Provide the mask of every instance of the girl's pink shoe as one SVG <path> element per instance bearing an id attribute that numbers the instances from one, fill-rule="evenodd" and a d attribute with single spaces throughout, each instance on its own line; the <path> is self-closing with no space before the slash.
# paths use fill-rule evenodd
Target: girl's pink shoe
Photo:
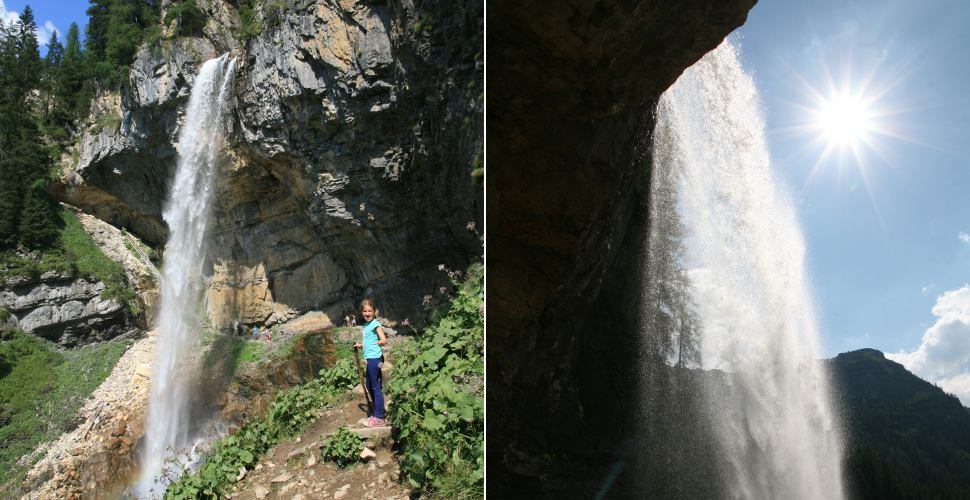
<path id="1" fill-rule="evenodd" d="M 368 419 L 367 423 L 367 427 L 372 427 L 383 426 L 385 425 L 385 421 L 384 419 L 380 419 L 372 416 Z"/>

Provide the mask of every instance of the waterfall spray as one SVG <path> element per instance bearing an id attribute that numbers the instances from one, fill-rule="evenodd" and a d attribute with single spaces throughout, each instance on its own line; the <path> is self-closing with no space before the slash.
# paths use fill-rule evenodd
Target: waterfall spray
<path id="1" fill-rule="evenodd" d="M 699 346 L 703 368 L 725 371 L 726 377 L 708 377 L 702 398 L 711 410 L 706 417 L 724 457 L 727 496 L 750 499 L 838 499 L 844 496 L 841 466 L 842 443 L 836 415 L 830 402 L 827 374 L 816 356 L 817 328 L 804 265 L 804 243 L 790 195 L 777 185 L 771 169 L 757 90 L 751 77 L 742 70 L 735 47 L 727 41 L 688 70 L 661 98 L 654 141 L 654 176 L 666 172 L 676 176 L 677 212 L 686 230 L 684 263 L 689 271 L 690 291 L 704 333 Z M 652 220 L 664 214 L 650 214 Z"/>
<path id="2" fill-rule="evenodd" d="M 191 440 L 197 437 L 197 423 L 189 422 L 190 378 L 194 373 L 192 349 L 201 329 L 202 320 L 198 313 L 204 288 L 203 275 L 214 176 L 218 165 L 224 125 L 223 116 L 235 65 L 226 54 L 203 63 L 192 89 L 183 124 L 178 137 L 178 165 L 163 214 L 170 231 L 164 255 L 165 261 L 162 273 L 160 307 L 156 327 L 158 352 L 152 377 L 152 385 L 142 458 L 141 477 L 136 489 L 139 496 L 159 496 L 164 492 L 165 480 L 163 474 L 166 460 L 193 447 Z"/>

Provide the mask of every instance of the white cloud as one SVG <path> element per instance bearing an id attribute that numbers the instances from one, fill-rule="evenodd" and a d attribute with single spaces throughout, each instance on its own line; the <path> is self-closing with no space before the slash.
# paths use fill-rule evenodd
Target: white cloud
<path id="1" fill-rule="evenodd" d="M 49 41 L 50 37 L 53 32 L 57 32 L 59 39 L 63 33 L 49 20 L 37 27 L 36 34 L 39 46 L 45 46 Z M 7 11 L 6 7 L 3 0 L 0 0 L 0 19 L 6 24 L 14 23 L 19 21 L 19 13 L 15 11 Z"/>
<path id="2" fill-rule="evenodd" d="M 59 39 L 62 38 L 62 32 L 49 20 L 44 22 L 42 26 L 38 26 L 36 33 L 39 45 L 45 45 L 49 42 L 51 34 L 55 32 L 57 33 Z"/>
<path id="3" fill-rule="evenodd" d="M 19 20 L 19 13 L 11 11 L 7 11 L 3 0 L 0 0 L 0 19 L 6 24 L 15 22 Z"/>
<path id="4" fill-rule="evenodd" d="M 939 296 L 932 310 L 937 319 L 935 323 L 926 330 L 918 347 L 910 352 L 903 351 L 887 355 L 888 358 L 898 362 L 917 375 L 940 386 L 945 391 L 957 395 L 964 405 L 970 405 L 970 285 L 966 285 L 959 289 L 948 291 Z"/>
<path id="5" fill-rule="evenodd" d="M 969 244 L 970 244 L 970 234 L 964 233 L 966 232 L 960 232 L 958 235 L 959 240 L 964 243 Z"/>
<path id="6" fill-rule="evenodd" d="M 935 285 L 932 284 L 922 287 L 921 292 L 923 296 L 927 296 L 932 290 L 934 286 Z"/>

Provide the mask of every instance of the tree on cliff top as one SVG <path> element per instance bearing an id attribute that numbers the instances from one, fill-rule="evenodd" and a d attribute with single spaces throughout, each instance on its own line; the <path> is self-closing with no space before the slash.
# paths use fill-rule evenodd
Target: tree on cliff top
<path id="1" fill-rule="evenodd" d="M 42 207 L 41 198 L 51 202 L 43 187 L 52 168 L 51 156 L 43 143 L 37 112 L 38 101 L 33 96 L 40 87 L 44 66 L 41 61 L 36 38 L 36 26 L 31 9 L 27 5 L 18 22 L 0 27 L 0 182 L 0 247 L 9 247 L 17 243 L 20 229 L 30 228 L 30 244 L 51 240 L 47 226 L 56 227 L 56 214 Z M 33 188 L 36 183 L 40 183 L 40 192 Z M 27 203 L 31 205 L 31 210 L 24 210 Z M 30 200 L 24 198 L 29 194 Z"/>
<path id="2" fill-rule="evenodd" d="M 160 2 L 156 0 L 90 0 L 90 6 L 87 11 L 89 18 L 86 45 L 89 61 L 99 82 L 109 88 L 119 88 L 124 81 L 139 46 L 143 42 L 145 31 L 157 25 Z"/>

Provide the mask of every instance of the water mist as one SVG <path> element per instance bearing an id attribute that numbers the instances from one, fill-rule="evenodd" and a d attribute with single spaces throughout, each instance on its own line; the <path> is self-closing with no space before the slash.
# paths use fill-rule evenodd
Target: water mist
<path id="1" fill-rule="evenodd" d="M 751 77 L 741 69 L 736 48 L 728 41 L 687 70 L 661 98 L 654 141 L 654 178 L 667 174 L 674 179 L 677 215 L 683 227 L 683 263 L 690 281 L 687 286 L 702 333 L 698 347 L 702 367 L 710 371 L 698 389 L 708 410 L 701 418 L 716 438 L 724 493 L 731 498 L 762 499 L 839 499 L 844 497 L 841 463 L 842 442 L 837 419 L 830 400 L 827 375 L 816 354 L 818 333 L 806 274 L 804 241 L 790 195 L 777 184 L 771 168 L 757 89 Z M 671 214 L 651 213 L 652 227 Z"/>

